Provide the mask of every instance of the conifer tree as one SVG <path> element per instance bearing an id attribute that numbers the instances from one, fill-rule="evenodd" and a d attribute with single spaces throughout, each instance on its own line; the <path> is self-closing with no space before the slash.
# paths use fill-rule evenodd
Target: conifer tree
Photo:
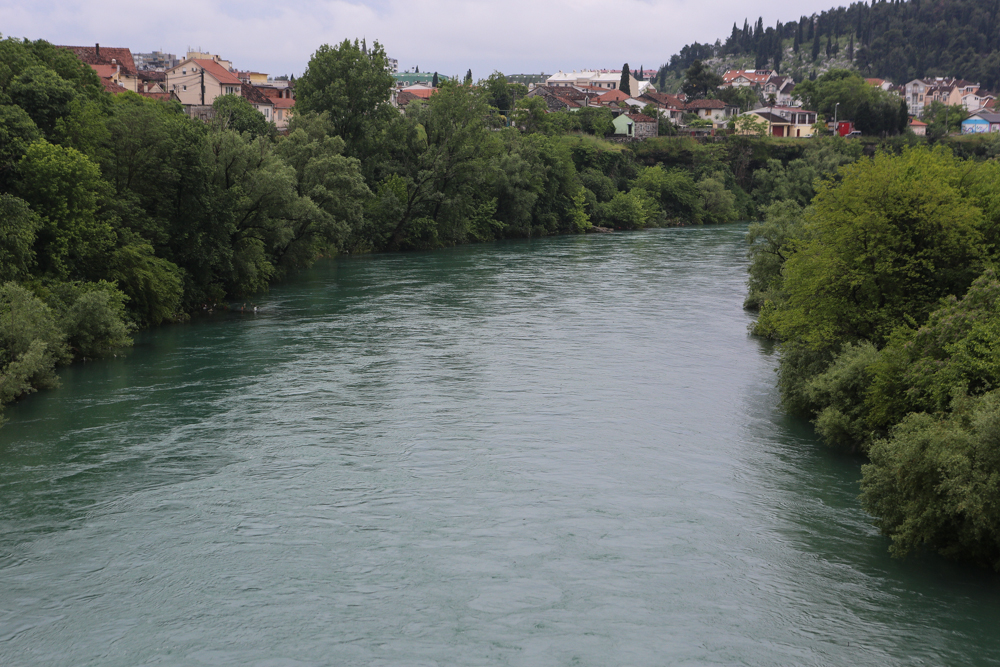
<path id="1" fill-rule="evenodd" d="M 632 93 L 630 87 L 630 77 L 629 75 L 630 71 L 628 63 L 625 63 L 622 68 L 622 71 L 619 88 L 624 94 L 631 96 Z"/>
<path id="2" fill-rule="evenodd" d="M 464 85 L 471 85 L 473 81 L 472 73 L 471 68 L 467 70 L 464 81 Z"/>
<path id="3" fill-rule="evenodd" d="M 439 85 L 439 76 L 437 72 L 434 72 L 432 82 L 432 87 L 437 88 Z"/>

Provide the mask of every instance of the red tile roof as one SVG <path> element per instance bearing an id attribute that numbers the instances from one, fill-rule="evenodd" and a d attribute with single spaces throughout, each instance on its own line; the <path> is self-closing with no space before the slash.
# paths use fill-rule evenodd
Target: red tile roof
<path id="1" fill-rule="evenodd" d="M 109 78 L 101 78 L 102 84 L 105 91 L 113 94 L 117 94 L 128 91 L 127 89 L 117 83 L 116 83 Z"/>
<path id="2" fill-rule="evenodd" d="M 295 100 L 290 98 L 271 98 L 275 109 L 288 109 L 293 107 L 295 103 Z"/>
<path id="3" fill-rule="evenodd" d="M 727 106 L 723 101 L 711 99 L 703 99 L 699 100 L 692 100 L 685 105 L 685 109 L 723 109 Z"/>
<path id="4" fill-rule="evenodd" d="M 56 47 L 72 51 L 83 62 L 90 65 L 121 65 L 122 73 L 131 76 L 136 76 L 137 72 L 132 54 L 129 48 L 103 47 L 96 46 L 60 46 Z"/>
<path id="5" fill-rule="evenodd" d="M 605 104 L 612 102 L 622 101 L 630 99 L 630 95 L 624 93 L 620 90 L 616 89 L 607 92 L 597 97 L 597 99 L 600 103 Z"/>
<path id="6" fill-rule="evenodd" d="M 102 78 L 112 78 L 118 74 L 118 69 L 117 65 L 90 64 L 91 68 Z"/>
<path id="7" fill-rule="evenodd" d="M 194 59 L 189 61 L 196 64 L 222 84 L 233 85 L 239 86 L 242 83 L 236 75 L 227 70 L 214 60 L 204 59 Z"/>
<path id="8" fill-rule="evenodd" d="M 635 122 L 644 123 L 657 123 L 656 119 L 643 114 L 627 114 L 627 117 Z"/>
<path id="9" fill-rule="evenodd" d="M 397 105 L 401 107 L 405 106 L 411 102 L 420 98 L 412 93 L 407 91 L 401 91 L 397 94 L 396 101 Z"/>
<path id="10" fill-rule="evenodd" d="M 437 92 L 438 88 L 412 88 L 404 90 L 420 98 L 427 99 L 435 93 Z"/>
<path id="11" fill-rule="evenodd" d="M 245 83 L 241 84 L 241 93 L 242 97 L 252 104 L 264 104 L 273 106 L 273 101 L 252 85 Z"/>

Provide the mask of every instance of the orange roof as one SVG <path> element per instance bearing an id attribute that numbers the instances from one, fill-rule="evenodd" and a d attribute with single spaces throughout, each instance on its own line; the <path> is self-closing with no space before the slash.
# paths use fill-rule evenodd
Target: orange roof
<path id="1" fill-rule="evenodd" d="M 408 88 L 403 90 L 412 94 L 418 97 L 423 99 L 427 99 L 435 93 L 439 89 L 435 88 Z"/>
<path id="2" fill-rule="evenodd" d="M 90 64 L 91 68 L 102 78 L 112 78 L 118 74 L 118 67 L 110 64 Z"/>
<path id="3" fill-rule="evenodd" d="M 623 101 L 631 98 L 630 96 L 617 89 L 615 89 L 598 96 L 598 101 L 604 104 L 616 101 Z"/>
<path id="4" fill-rule="evenodd" d="M 111 65 L 121 65 L 123 75 L 136 76 L 136 70 L 132 54 L 128 48 L 96 46 L 59 46 L 55 47 L 72 51 L 82 62 L 92 65 L 98 64 Z M 110 62 L 115 59 L 115 63 Z"/>
<path id="5" fill-rule="evenodd" d="M 272 102 L 275 109 L 288 109 L 294 106 L 296 100 L 289 98 L 271 98 L 271 102 Z"/>
<path id="6" fill-rule="evenodd" d="M 101 80 L 104 90 L 113 94 L 117 94 L 128 91 L 127 89 L 117 83 L 116 83 L 109 78 L 102 78 Z"/>
<path id="7" fill-rule="evenodd" d="M 914 118 L 909 119 L 909 125 L 912 126 L 927 126 L 927 123 L 925 123 L 921 121 Z"/>
<path id="8" fill-rule="evenodd" d="M 214 60 L 202 59 L 193 59 L 191 62 L 196 64 L 218 81 L 223 84 L 235 85 L 240 86 L 242 83 L 236 75 L 228 71 Z"/>
<path id="9" fill-rule="evenodd" d="M 657 122 L 656 119 L 643 114 L 627 114 L 627 117 L 635 122 L 646 123 L 653 123 Z"/>

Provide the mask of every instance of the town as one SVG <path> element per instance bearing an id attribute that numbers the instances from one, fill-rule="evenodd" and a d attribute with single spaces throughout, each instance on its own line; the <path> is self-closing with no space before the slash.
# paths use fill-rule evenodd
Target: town
<path id="1" fill-rule="evenodd" d="M 673 133 L 701 136 L 725 132 L 749 133 L 778 137 L 806 138 L 818 133 L 849 137 L 863 134 L 852 118 L 838 118 L 835 104 L 833 117 L 803 107 L 803 98 L 796 94 L 797 83 L 790 77 L 769 69 L 725 70 L 714 89 L 744 89 L 752 94 L 741 97 L 752 102 L 740 106 L 714 96 L 690 96 L 684 92 L 669 93 L 657 91 L 643 70 L 585 69 L 552 74 L 508 75 L 507 81 L 522 88 L 525 98 L 542 98 L 547 112 L 575 112 L 585 108 L 607 108 L 613 116 L 613 140 L 638 140 Z M 174 101 L 182 105 L 189 116 L 208 121 L 213 115 L 213 102 L 223 95 L 235 95 L 244 99 L 280 132 L 287 131 L 295 100 L 295 76 L 275 76 L 236 68 L 232 62 L 212 53 L 188 50 L 183 58 L 164 52 L 134 53 L 127 47 L 102 47 L 98 42 L 93 46 L 65 46 L 99 75 L 105 90 L 113 94 L 131 91 L 148 98 Z M 1000 132 L 1000 115 L 996 108 L 996 94 L 983 89 L 979 83 L 953 77 L 931 77 L 898 84 L 878 78 L 866 78 L 865 83 L 906 102 L 908 131 L 925 137 L 928 125 L 924 115 L 936 105 L 964 110 L 960 125 L 961 134 Z M 428 99 L 448 77 L 436 73 L 398 70 L 398 60 L 386 58 L 396 84 L 389 101 L 402 111 L 413 102 Z M 471 71 L 464 82 L 471 84 Z M 502 112 L 511 116 L 513 109 Z"/>

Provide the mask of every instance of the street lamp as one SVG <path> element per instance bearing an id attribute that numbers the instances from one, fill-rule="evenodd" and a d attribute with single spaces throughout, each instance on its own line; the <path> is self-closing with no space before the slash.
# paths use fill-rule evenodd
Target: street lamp
<path id="1" fill-rule="evenodd" d="M 838 109 L 840 102 L 836 102 L 835 105 L 835 115 L 834 128 L 835 136 L 839 136 L 838 116 L 837 115 Z"/>

